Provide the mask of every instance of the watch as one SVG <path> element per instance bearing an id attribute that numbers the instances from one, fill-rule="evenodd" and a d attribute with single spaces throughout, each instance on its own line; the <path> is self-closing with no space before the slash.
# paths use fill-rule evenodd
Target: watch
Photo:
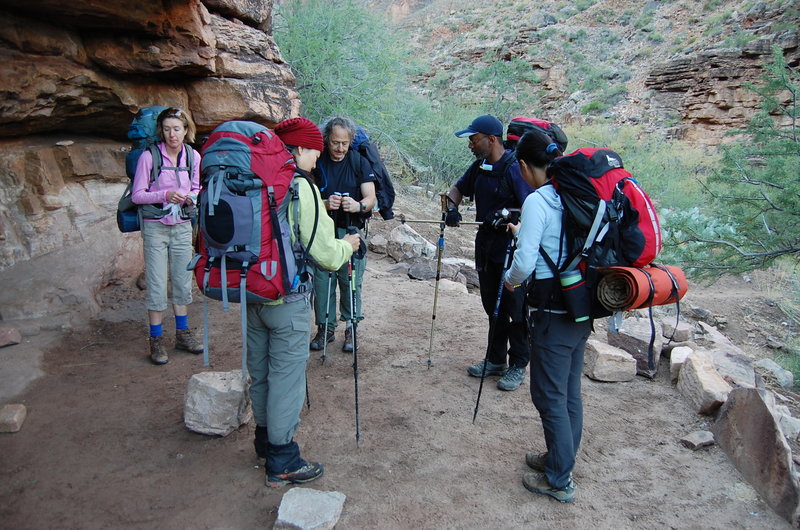
<path id="1" fill-rule="evenodd" d="M 360 213 L 364 213 L 366 211 L 366 207 L 364 203 L 359 202 L 360 208 Z"/>

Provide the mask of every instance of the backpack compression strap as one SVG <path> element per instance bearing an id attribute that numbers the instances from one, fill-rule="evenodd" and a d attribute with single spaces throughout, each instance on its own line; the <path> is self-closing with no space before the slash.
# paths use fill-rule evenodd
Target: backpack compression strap
<path id="1" fill-rule="evenodd" d="M 288 273 L 286 258 L 280 241 L 281 237 L 281 233 L 280 222 L 278 218 L 277 206 L 274 187 L 268 186 L 267 190 L 270 215 L 270 219 L 272 227 L 273 241 L 277 247 L 281 265 L 284 288 L 284 293 L 287 294 L 291 291 L 291 286 L 287 275 Z"/>

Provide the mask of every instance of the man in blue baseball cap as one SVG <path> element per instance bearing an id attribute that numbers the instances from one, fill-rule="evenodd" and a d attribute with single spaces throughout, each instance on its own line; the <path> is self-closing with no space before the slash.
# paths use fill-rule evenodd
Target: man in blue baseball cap
<path id="1" fill-rule="evenodd" d="M 482 223 L 475 238 L 475 260 L 478 273 L 482 304 L 490 320 L 489 337 L 491 341 L 487 348 L 487 358 L 467 368 L 469 376 L 481 377 L 483 373 L 490 376 L 501 376 L 497 384 L 500 390 L 514 391 L 522 384 L 530 358 L 524 314 L 524 289 L 517 289 L 513 292 L 506 291 L 502 294 L 500 310 L 492 331 L 491 321 L 500 288 L 506 254 L 514 235 L 507 229 L 511 211 L 519 212 L 525 199 L 533 190 L 523 179 L 513 152 L 504 148 L 502 138 L 504 125 L 493 115 L 480 115 L 468 127 L 453 133 L 460 138 L 469 138 L 468 146 L 476 160 L 448 192 L 448 207 L 445 220 L 448 226 L 458 226 L 462 218 L 457 208 L 464 197 L 474 198 L 476 207 L 476 220 Z"/>
<path id="2" fill-rule="evenodd" d="M 471 124 L 466 129 L 455 132 L 455 135 L 460 138 L 465 138 L 477 134 L 482 134 L 492 136 L 497 136 L 502 138 L 503 132 L 503 126 L 499 119 L 491 115 L 481 115 L 473 120 Z"/>

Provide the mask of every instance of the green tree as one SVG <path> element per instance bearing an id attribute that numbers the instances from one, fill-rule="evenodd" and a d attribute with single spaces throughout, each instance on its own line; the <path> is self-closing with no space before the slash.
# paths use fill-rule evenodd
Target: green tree
<path id="1" fill-rule="evenodd" d="M 327 117 L 342 114 L 352 117 L 369 132 L 394 174 L 412 182 L 431 183 L 439 189 L 445 188 L 464 171 L 470 160 L 465 141 L 456 138 L 452 132 L 463 127 L 477 115 L 487 111 L 448 100 L 432 101 L 410 86 L 409 78 L 418 64 L 407 52 L 408 47 L 387 21 L 360 6 L 352 0 L 289 0 L 276 7 L 274 35 L 284 57 L 294 70 L 303 106 L 303 115 L 320 124 Z"/>
<path id="2" fill-rule="evenodd" d="M 303 114 L 316 122 L 332 115 L 345 114 L 366 125 L 383 126 L 395 105 L 390 103 L 396 99 L 405 79 L 405 70 L 411 62 L 386 22 L 359 6 L 352 0 L 290 0 L 279 5 L 276 10 L 274 34 L 282 53 L 293 69 L 303 104 Z"/>
<path id="3" fill-rule="evenodd" d="M 709 207 L 699 207 L 683 212 L 672 211 L 664 215 L 670 241 L 678 246 L 676 250 L 686 267 L 702 276 L 713 277 L 726 272 L 741 272 L 766 268 L 782 257 L 788 257 L 796 261 L 800 253 L 800 132 L 798 128 L 798 73 L 787 67 L 781 48 L 773 47 L 773 61 L 765 67 L 762 86 L 749 85 L 762 97 L 761 109 L 744 130 L 745 139 L 723 147 L 721 164 L 704 183 Z"/>

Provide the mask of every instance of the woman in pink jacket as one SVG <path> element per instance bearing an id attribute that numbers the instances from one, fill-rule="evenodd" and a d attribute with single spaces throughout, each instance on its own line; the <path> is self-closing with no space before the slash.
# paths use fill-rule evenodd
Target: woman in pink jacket
<path id="1" fill-rule="evenodd" d="M 192 272 L 185 270 L 192 257 L 192 217 L 196 211 L 195 204 L 200 187 L 199 182 L 200 155 L 183 141 L 194 141 L 194 126 L 186 112 L 176 108 L 168 108 L 159 114 L 157 124 L 161 141 L 156 144 L 156 149 L 145 150 L 139 158 L 133 184 L 132 199 L 140 207 L 147 291 L 146 299 L 150 328 L 150 360 L 157 365 L 166 364 L 169 359 L 162 343 L 162 326 L 163 314 L 167 307 L 167 281 L 169 276 L 172 289 L 172 303 L 176 324 L 176 337 L 175 348 L 197 354 L 203 352 L 202 344 L 197 341 L 188 327 L 187 305 L 192 301 Z M 156 159 L 154 168 L 154 156 L 160 156 L 160 161 Z"/>

